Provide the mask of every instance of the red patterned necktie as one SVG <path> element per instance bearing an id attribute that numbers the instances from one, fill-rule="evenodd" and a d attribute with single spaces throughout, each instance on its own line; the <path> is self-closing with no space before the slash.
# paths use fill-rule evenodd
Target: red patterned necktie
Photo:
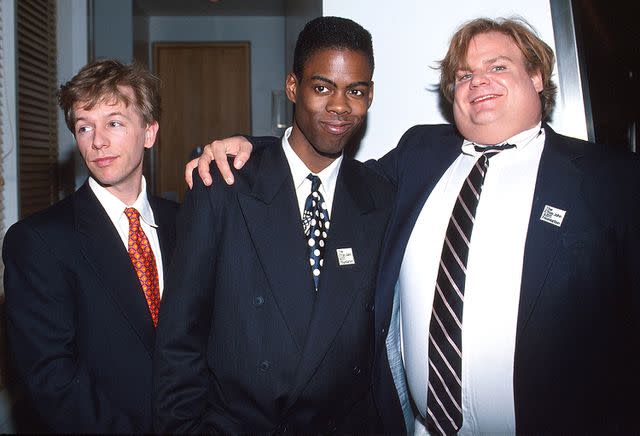
<path id="1" fill-rule="evenodd" d="M 129 221 L 128 252 L 134 268 L 138 277 L 150 311 L 154 326 L 157 327 L 160 301 L 159 280 L 155 258 L 148 239 L 143 230 L 140 224 L 139 213 L 135 208 L 126 208 L 124 212 Z"/>

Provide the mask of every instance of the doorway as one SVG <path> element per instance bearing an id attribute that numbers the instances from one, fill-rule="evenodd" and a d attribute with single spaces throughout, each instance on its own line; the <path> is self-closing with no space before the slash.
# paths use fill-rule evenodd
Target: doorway
<path id="1" fill-rule="evenodd" d="M 632 12 L 634 3 L 623 0 L 610 0 L 606 2 L 591 0 L 572 0 L 572 7 L 575 19 L 576 37 L 584 77 L 585 101 L 591 111 L 592 133 L 589 138 L 596 142 L 618 148 L 637 152 L 640 138 L 640 107 L 638 103 L 640 96 L 640 47 L 638 43 L 640 35 L 637 23 L 637 15 Z"/>
<path id="2" fill-rule="evenodd" d="M 216 139 L 238 134 L 251 134 L 250 47 L 248 42 L 238 43 L 154 43 L 154 70 L 161 80 L 162 113 L 157 141 L 151 159 L 152 176 L 151 181 L 153 192 L 164 197 L 181 201 L 186 190 L 184 179 L 184 164 L 195 154 L 197 147 Z"/>

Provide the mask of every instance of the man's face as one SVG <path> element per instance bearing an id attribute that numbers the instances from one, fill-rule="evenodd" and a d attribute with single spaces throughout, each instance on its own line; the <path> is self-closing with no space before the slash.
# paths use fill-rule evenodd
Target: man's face
<path id="1" fill-rule="evenodd" d="M 372 73 L 366 56 L 359 51 L 332 49 L 323 49 L 314 53 L 304 65 L 302 78 L 298 79 L 295 75 L 289 73 L 286 83 L 286 92 L 289 99 L 295 103 L 294 127 L 289 140 L 292 147 L 310 169 L 317 172 L 326 167 L 339 156 L 351 137 L 356 133 L 365 117 L 373 97 L 373 84 L 371 80 Z"/>
<path id="2" fill-rule="evenodd" d="M 146 125 L 139 114 L 132 105 L 126 106 L 124 102 L 114 100 L 106 103 L 99 103 L 89 110 L 83 109 L 84 101 L 74 105 L 75 122 L 74 133 L 81 154 L 91 174 L 97 181 L 120 199 L 137 197 L 142 173 L 144 150 L 153 146 L 158 128 L 158 122 Z M 125 87 L 123 91 L 131 98 L 133 92 Z"/>
<path id="3" fill-rule="evenodd" d="M 534 127 L 541 119 L 541 103 L 538 93 L 544 90 L 540 71 L 527 72 L 522 53 L 510 37 L 499 32 L 490 32 L 476 35 L 470 42 L 465 65 L 457 72 L 456 77 L 453 108 L 456 127 L 466 139 L 482 144 L 497 144 L 524 130 Z"/>

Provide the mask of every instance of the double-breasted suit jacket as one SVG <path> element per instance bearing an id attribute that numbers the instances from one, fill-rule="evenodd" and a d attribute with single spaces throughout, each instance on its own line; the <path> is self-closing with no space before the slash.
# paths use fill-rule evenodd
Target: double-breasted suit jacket
<path id="1" fill-rule="evenodd" d="M 314 286 L 309 257 L 291 174 L 279 139 L 270 138 L 237 175 L 235 184 L 228 187 L 214 170 L 214 185 L 207 189 L 196 176 L 194 189 L 186 197 L 178 224 L 178 245 L 160 317 L 155 366 L 157 428 L 161 432 L 218 431 L 226 433 L 366 431 L 375 428 L 378 422 L 370 393 L 373 355 L 373 331 L 374 289 L 379 253 L 392 202 L 392 190 L 388 182 L 352 159 L 344 158 L 337 179 L 323 267 L 317 292 Z M 338 259 L 338 250 L 350 249 L 355 263 Z"/>

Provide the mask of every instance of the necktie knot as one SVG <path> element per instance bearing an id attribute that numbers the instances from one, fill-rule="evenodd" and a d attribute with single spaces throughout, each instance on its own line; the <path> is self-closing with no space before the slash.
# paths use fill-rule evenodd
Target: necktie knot
<path id="1" fill-rule="evenodd" d="M 134 208 L 129 207 L 124 210 L 124 212 L 128 219 L 130 225 L 135 225 L 139 224 L 139 217 L 140 215 L 138 210 Z"/>
<path id="2" fill-rule="evenodd" d="M 517 145 L 507 143 L 503 143 L 503 144 L 496 145 L 482 146 L 474 145 L 474 149 L 478 152 L 483 153 L 493 152 L 493 154 L 495 154 L 501 151 L 508 149 L 515 148 L 516 146 Z"/>
<path id="3" fill-rule="evenodd" d="M 312 187 L 311 185 L 311 190 L 312 192 L 316 192 L 318 191 L 321 184 L 321 181 L 319 177 L 315 175 L 310 173 L 307 177 L 307 179 L 311 181 Z"/>

